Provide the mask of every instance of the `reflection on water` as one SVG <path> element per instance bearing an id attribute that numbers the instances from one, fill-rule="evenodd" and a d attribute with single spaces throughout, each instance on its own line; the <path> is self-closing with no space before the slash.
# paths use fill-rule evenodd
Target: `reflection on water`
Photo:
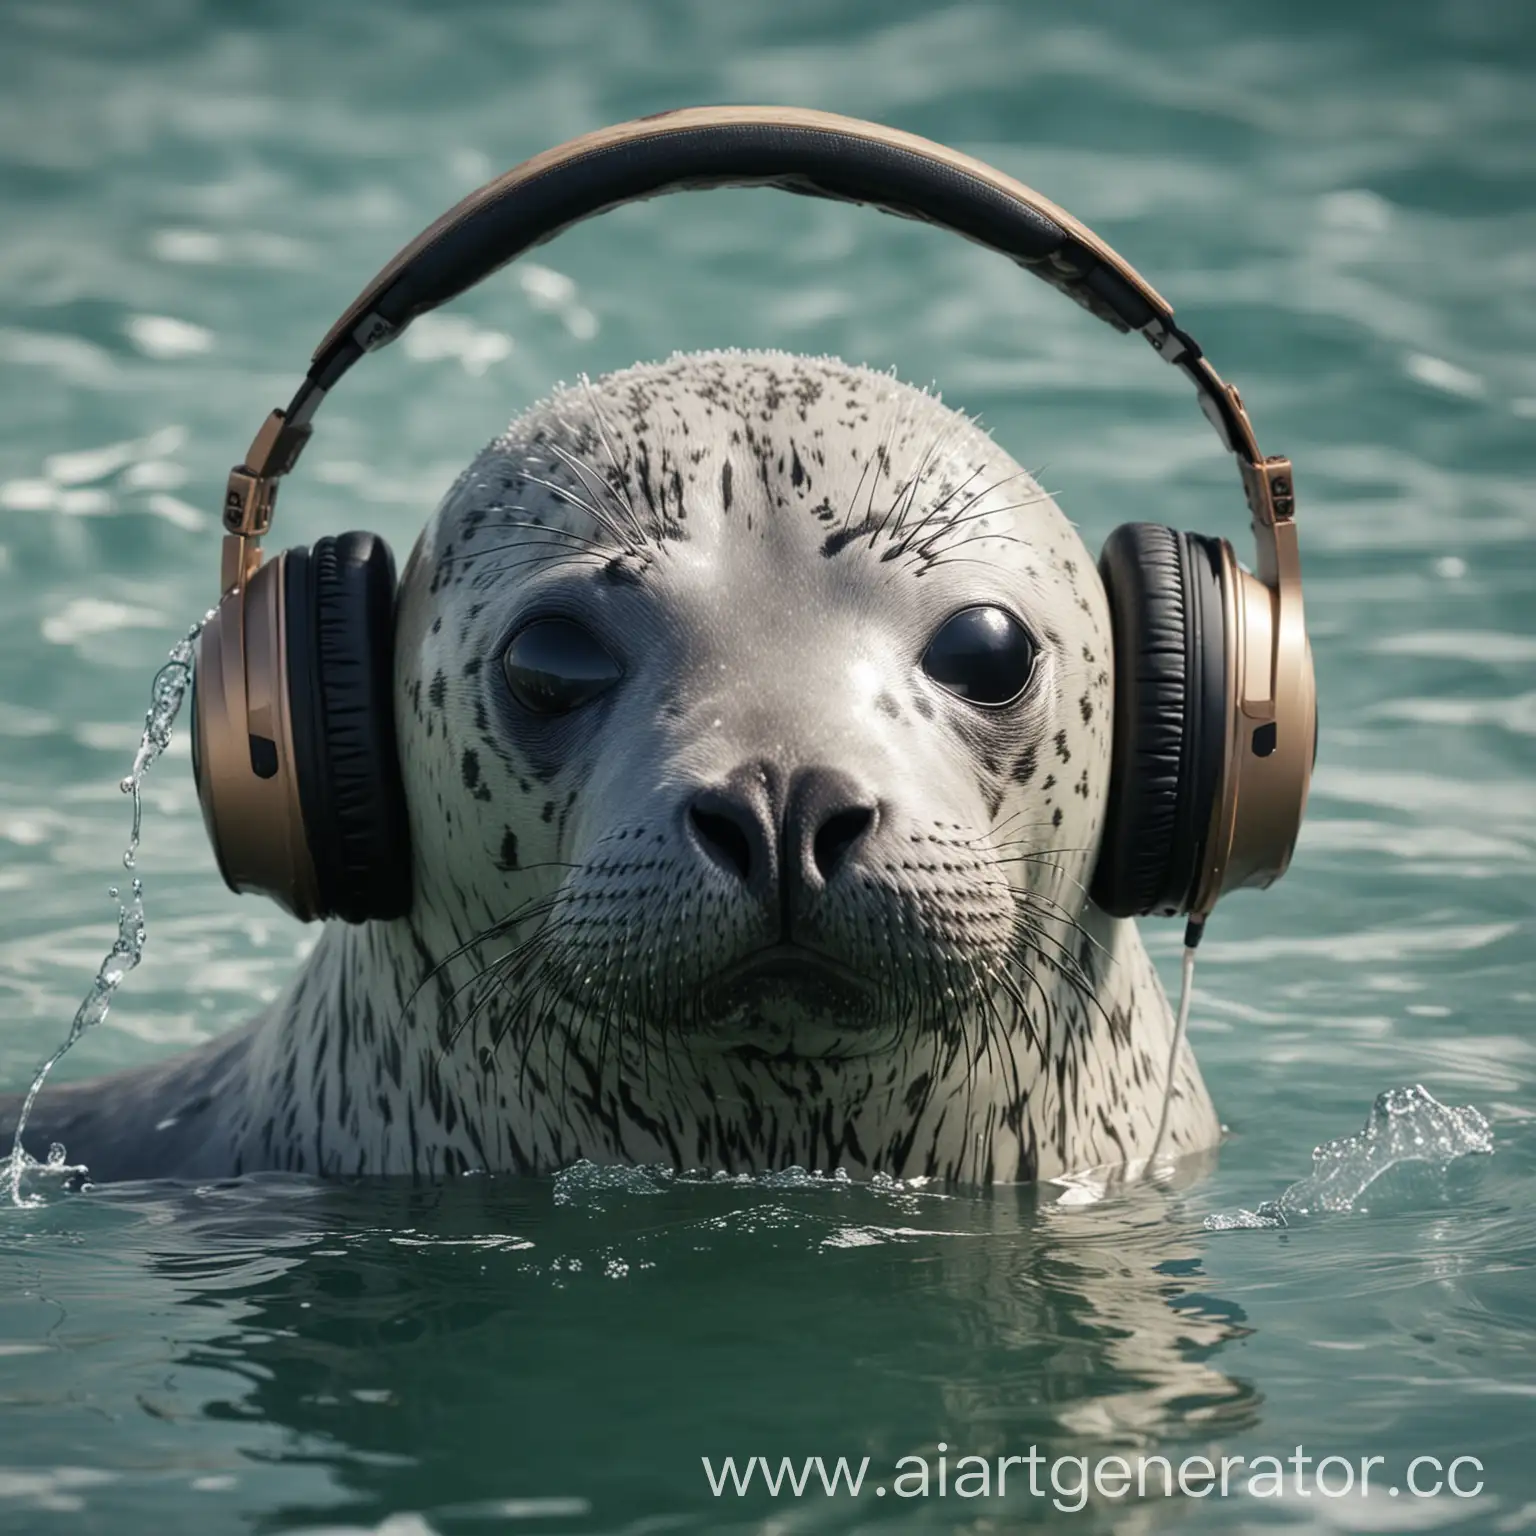
<path id="1" fill-rule="evenodd" d="M 1517 1474 L 1521 1426 L 1504 1413 L 1472 1440 L 1442 1419 L 1445 1394 L 1525 1381 L 1536 1360 L 1526 1315 L 1536 1236 L 1513 1180 L 1491 1180 L 1442 1216 L 1368 1219 L 1281 1236 L 1214 1237 L 1199 1225 L 1212 1192 L 1209 1170 L 1187 1169 L 1174 1189 L 1134 1186 L 1089 1207 L 1061 1204 L 1057 1185 L 970 1198 L 890 1183 L 874 1188 L 816 1176 L 717 1180 L 579 1167 L 552 1180 L 464 1179 L 448 1185 L 331 1184 L 274 1175 L 194 1189 L 122 1185 L 30 1210 L 8 1236 L 8 1268 L 21 1282 L 3 1301 L 5 1462 L 31 1479 L 0 1483 L 0 1510 L 67 1506 L 148 1521 L 156 1509 L 200 1510 L 215 1530 L 261 1513 L 262 1529 L 376 1525 L 386 1512 L 419 1511 L 426 1531 L 472 1530 L 515 1509 L 574 1531 L 755 1528 L 770 1517 L 852 1530 L 867 1502 L 781 1508 L 757 1493 L 721 1516 L 703 1486 L 700 1457 L 868 1457 L 875 1478 L 909 1455 L 1069 1455 L 1289 1454 L 1296 1439 L 1329 1455 L 1475 1452 L 1507 1482 Z M 117 1425 L 77 1483 L 58 1450 L 105 1411 Z M 1137 1517 L 1226 1531 L 1230 1517 L 1153 1500 Z M 1017 1490 L 976 1525 L 1053 1514 Z M 911 1505 L 901 1529 L 950 1529 L 955 1510 Z M 1099 1502 L 1069 1528 L 1107 1531 L 1132 1512 Z M 1346 1384 L 1359 1378 L 1391 1393 L 1364 1422 Z M 1319 1399 L 1315 1372 L 1342 1355 L 1349 1373 Z"/>
<path id="2" fill-rule="evenodd" d="M 337 1496 L 365 1510 L 580 1496 L 595 1512 L 698 1505 L 700 1455 L 870 1455 L 877 1467 L 948 1442 L 980 1455 L 1141 1447 L 1252 1429 L 1263 1401 L 1256 1387 L 1211 1363 L 1213 1351 L 1246 1333 L 1243 1308 L 1204 1293 L 1198 1236 L 1183 1238 L 1162 1191 L 1141 1190 L 1088 1213 L 1052 1207 L 1049 1192 L 1009 1191 L 983 1199 L 818 1180 L 586 1179 L 580 1169 L 552 1181 L 470 1180 L 429 1190 L 379 1184 L 348 1189 L 271 1178 L 177 1193 L 124 1185 L 37 1213 L 34 1234 L 60 1237 L 83 1218 L 95 1245 L 130 1248 L 142 1301 L 184 1342 L 133 1368 L 141 1411 L 169 1425 L 195 1416 L 252 1428 L 285 1462 L 322 1464 L 337 1476 L 309 1517 L 334 1519 Z M 99 1387 L 85 1357 L 52 1350 L 19 1358 L 12 1385 L 54 1407 Z M 94 1306 L 61 1276 L 53 1335 L 92 1330 Z M 428 1447 L 454 1446 L 457 1469 L 450 1501 Z M 644 1454 L 619 1431 L 643 1424 Z"/>

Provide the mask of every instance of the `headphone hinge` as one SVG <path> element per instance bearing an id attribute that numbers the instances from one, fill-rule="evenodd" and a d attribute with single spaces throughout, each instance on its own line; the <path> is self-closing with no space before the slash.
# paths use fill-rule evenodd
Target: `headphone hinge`
<path id="1" fill-rule="evenodd" d="M 243 463 L 234 467 L 229 474 L 224 505 L 223 524 L 226 532 L 244 538 L 261 538 L 270 528 L 278 481 L 294 467 L 313 430 L 307 421 L 302 423 L 293 422 L 282 409 L 271 412 L 254 438 Z"/>
<path id="2" fill-rule="evenodd" d="M 1239 460 L 1247 502 L 1254 517 L 1255 529 L 1293 521 L 1295 514 L 1294 484 L 1291 461 L 1283 456 L 1270 456 L 1258 463 Z"/>
<path id="3" fill-rule="evenodd" d="M 229 474 L 224 505 L 223 522 L 226 533 L 244 538 L 261 538 L 270 528 L 277 487 L 276 481 L 254 473 L 242 465 L 234 467 Z"/>

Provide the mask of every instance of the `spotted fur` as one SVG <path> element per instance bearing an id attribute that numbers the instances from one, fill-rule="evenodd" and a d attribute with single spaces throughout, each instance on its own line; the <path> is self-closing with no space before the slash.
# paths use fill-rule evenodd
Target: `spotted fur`
<path id="1" fill-rule="evenodd" d="M 412 915 L 400 922 L 328 927 L 282 998 L 251 1026 L 182 1068 L 143 1077 L 144 1113 L 118 1166 L 205 1173 L 280 1168 L 326 1173 L 546 1171 L 580 1158 L 742 1170 L 798 1165 L 987 1182 L 1050 1176 L 1147 1155 L 1162 1106 L 1171 1012 L 1133 924 L 1108 918 L 1085 898 L 1103 817 L 1112 721 L 1108 615 L 1092 559 L 1047 492 L 978 428 L 929 394 L 836 360 L 735 352 L 682 356 L 561 391 L 520 418 L 470 464 L 428 523 L 402 576 L 395 692 L 416 873 Z M 691 844 L 683 808 L 695 790 L 743 775 L 772 789 L 808 764 L 851 775 L 879 808 L 875 827 L 801 915 L 805 939 L 872 980 L 861 1007 L 820 1007 L 799 997 L 735 1008 L 707 1008 L 712 976 L 775 937 L 778 920 Z M 509 694 L 500 659 L 520 623 L 549 612 L 581 615 L 625 667 L 610 694 L 560 719 L 530 716 Z M 1040 647 L 1033 678 L 1018 704 L 983 710 L 945 693 L 919 666 L 928 638 L 951 613 L 984 601 L 1012 609 Z M 1212 1144 L 1219 1127 L 1191 1053 L 1179 1059 L 1167 1147 L 1181 1153 Z"/>

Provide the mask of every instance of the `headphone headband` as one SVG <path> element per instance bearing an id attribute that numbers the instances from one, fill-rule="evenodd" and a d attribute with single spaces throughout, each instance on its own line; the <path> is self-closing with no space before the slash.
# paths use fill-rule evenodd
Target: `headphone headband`
<path id="1" fill-rule="evenodd" d="M 1123 332 L 1172 316 L 1171 308 L 1139 274 L 1065 211 L 990 166 L 936 143 L 886 127 L 819 111 L 734 107 L 676 110 L 590 133 L 533 158 L 464 198 L 394 257 L 341 317 L 314 354 L 311 379 L 328 389 L 362 351 L 392 339 L 410 320 L 452 299 L 531 247 L 602 211 L 669 192 L 731 186 L 769 186 L 830 200 L 860 203 L 959 233 L 1030 268 Z"/>
<path id="2" fill-rule="evenodd" d="M 230 481 L 224 517 L 226 531 L 248 541 L 267 532 L 277 481 L 292 468 L 310 433 L 310 419 L 326 393 L 365 352 L 395 340 L 415 318 L 444 304 L 518 256 L 588 217 L 623 204 L 674 191 L 727 186 L 773 186 L 807 195 L 870 204 L 884 211 L 933 223 L 1010 257 L 1121 331 L 1138 331 L 1193 382 L 1203 411 L 1238 462 L 1257 526 L 1290 516 L 1289 466 L 1261 460 L 1253 430 L 1236 390 L 1222 381 L 1191 336 L 1174 324 L 1172 308 L 1138 272 L 1086 226 L 1027 186 L 977 160 L 917 136 L 839 115 L 811 110 L 757 107 L 710 107 L 673 111 L 599 130 L 540 154 L 467 196 L 400 251 L 351 304 L 313 354 L 311 369 L 286 411 L 272 413 Z M 246 563 L 234 561 L 234 583 L 244 579 Z"/>

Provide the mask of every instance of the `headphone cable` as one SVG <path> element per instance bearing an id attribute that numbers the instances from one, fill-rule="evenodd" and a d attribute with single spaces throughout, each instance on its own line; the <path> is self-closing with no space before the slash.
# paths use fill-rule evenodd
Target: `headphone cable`
<path id="1" fill-rule="evenodd" d="M 1165 1075 L 1165 1091 L 1156 1134 L 1145 1165 L 1149 1176 L 1153 1175 L 1157 1157 L 1167 1129 L 1173 1093 L 1174 1072 L 1187 1029 L 1188 1017 L 1192 999 L 1195 952 L 1203 936 L 1206 920 L 1204 916 L 1190 917 L 1186 926 L 1183 943 L 1180 996 L 1175 1025 Z"/>

